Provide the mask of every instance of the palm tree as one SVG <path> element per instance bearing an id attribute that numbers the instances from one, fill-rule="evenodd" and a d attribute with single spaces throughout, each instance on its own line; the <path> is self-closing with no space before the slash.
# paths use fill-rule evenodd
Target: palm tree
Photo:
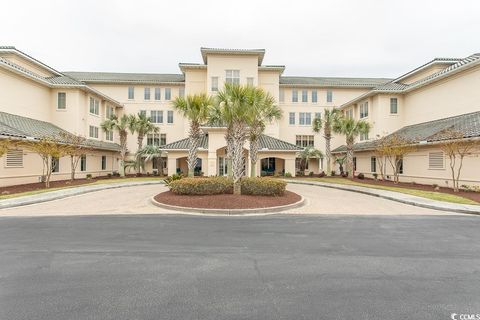
<path id="1" fill-rule="evenodd" d="M 252 105 L 251 94 L 252 86 L 244 86 L 226 83 L 224 89 L 217 93 L 216 100 L 215 114 L 227 128 L 226 140 L 227 142 L 227 151 L 231 157 L 234 188 L 234 194 L 241 195 L 241 187 L 240 180 L 244 173 L 244 169 L 243 148 L 249 133 L 248 120 L 250 116 Z"/>
<path id="2" fill-rule="evenodd" d="M 120 151 L 121 157 L 120 170 L 120 174 L 123 178 L 125 175 L 125 159 L 127 151 L 127 140 L 130 121 L 128 116 L 124 114 L 120 118 L 115 115 L 101 123 L 101 128 L 106 132 L 111 132 L 115 131 L 118 133 L 120 142 Z"/>
<path id="3" fill-rule="evenodd" d="M 251 172 L 250 176 L 253 177 L 256 175 L 256 164 L 258 159 L 259 141 L 260 136 L 264 132 L 266 124 L 267 124 L 275 120 L 279 120 L 282 115 L 282 111 L 275 103 L 275 99 L 261 88 L 251 87 L 249 91 L 249 104 L 251 105 L 250 112 L 248 116 L 249 134 L 248 139 L 249 139 L 251 167 L 250 165 Z"/>
<path id="4" fill-rule="evenodd" d="M 213 99 L 205 94 L 196 94 L 194 95 L 188 95 L 186 98 L 182 97 L 178 97 L 172 102 L 173 108 L 179 112 L 190 121 L 189 138 L 189 151 L 187 159 L 188 169 L 188 176 L 193 178 L 194 172 L 198 159 L 197 153 L 200 142 L 201 134 L 200 126 L 208 120 L 209 111 L 213 104 Z"/>
<path id="5" fill-rule="evenodd" d="M 300 171 L 304 172 L 306 168 L 306 165 L 310 159 L 319 159 L 323 158 L 323 153 L 319 150 L 313 147 L 308 147 L 298 153 L 298 156 L 301 160 L 301 166 Z"/>
<path id="6" fill-rule="evenodd" d="M 145 135 L 158 133 L 161 130 L 153 123 L 152 123 L 150 118 L 143 113 L 138 113 L 138 115 L 132 114 L 128 116 L 129 122 L 129 129 L 132 134 L 137 133 L 137 145 L 138 143 L 137 152 L 143 148 L 143 142 Z M 135 166 L 137 173 L 144 170 L 144 158 L 139 158 L 137 162 L 136 161 L 137 166 Z"/>
<path id="7" fill-rule="evenodd" d="M 331 175 L 331 158 L 332 160 L 331 150 L 330 145 L 331 147 L 332 130 L 336 122 L 338 121 L 340 114 L 339 110 L 335 108 L 331 110 L 325 109 L 323 118 L 315 118 L 313 122 L 313 131 L 316 133 L 320 133 L 323 127 L 323 136 L 325 140 L 325 156 L 327 164 L 327 175 Z"/>
<path id="8" fill-rule="evenodd" d="M 368 134 L 371 127 L 369 123 L 365 121 L 361 120 L 357 120 L 350 118 L 341 117 L 334 125 L 333 130 L 335 132 L 344 135 L 346 139 L 347 155 L 347 164 L 346 162 L 347 170 L 347 177 L 353 177 L 353 148 L 356 137 L 361 134 Z"/>

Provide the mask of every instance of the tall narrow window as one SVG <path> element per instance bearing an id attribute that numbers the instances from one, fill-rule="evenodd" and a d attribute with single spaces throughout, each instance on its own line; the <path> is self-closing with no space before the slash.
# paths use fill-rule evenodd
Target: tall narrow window
<path id="1" fill-rule="evenodd" d="M 253 86 L 254 84 L 254 78 L 252 77 L 247 77 L 247 85 L 249 86 Z"/>
<path id="2" fill-rule="evenodd" d="M 157 87 L 155 89 L 155 100 L 160 100 L 161 98 L 161 88 Z"/>
<path id="3" fill-rule="evenodd" d="M 180 87 L 179 90 L 179 97 L 184 98 L 185 96 L 185 89 L 184 87 Z"/>
<path id="4" fill-rule="evenodd" d="M 401 158 L 400 160 L 399 158 L 398 172 L 399 174 L 403 174 L 404 173 L 403 158 Z"/>
<path id="5" fill-rule="evenodd" d="M 285 90 L 281 89 L 279 91 L 279 102 L 284 102 L 284 91 Z"/>
<path id="6" fill-rule="evenodd" d="M 225 79 L 226 83 L 239 84 L 240 84 L 240 71 L 238 70 L 226 70 L 226 75 Z"/>
<path id="7" fill-rule="evenodd" d="M 311 113 L 309 112 L 307 113 L 305 113 L 305 124 L 307 125 L 311 125 Z"/>
<path id="8" fill-rule="evenodd" d="M 152 123 L 163 123 L 163 111 L 159 110 L 151 110 L 150 113 L 150 119 Z"/>
<path id="9" fill-rule="evenodd" d="M 308 91 L 306 90 L 302 90 L 302 102 L 308 102 Z"/>
<path id="10" fill-rule="evenodd" d="M 326 96 L 327 103 L 328 102 L 333 102 L 333 92 L 330 90 L 328 90 Z"/>
<path id="11" fill-rule="evenodd" d="M 304 112 L 300 112 L 299 115 L 299 124 L 301 125 L 305 125 L 305 114 Z"/>
<path id="12" fill-rule="evenodd" d="M 82 155 L 80 161 L 80 171 L 86 171 L 87 167 L 87 160 L 86 155 Z"/>
<path id="13" fill-rule="evenodd" d="M 317 103 L 318 98 L 317 91 L 318 90 L 312 90 L 311 95 L 311 102 L 313 103 Z"/>
<path id="14" fill-rule="evenodd" d="M 140 110 L 139 113 L 139 115 L 144 116 L 148 115 L 147 114 L 147 111 L 145 110 Z"/>
<path id="15" fill-rule="evenodd" d="M 396 98 L 390 98 L 390 113 L 393 114 L 397 114 L 398 112 L 398 99 Z"/>
<path id="16" fill-rule="evenodd" d="M 99 130 L 99 128 L 95 126 L 89 126 L 89 137 L 92 138 L 98 138 Z"/>
<path id="17" fill-rule="evenodd" d="M 163 133 L 161 134 L 160 135 L 160 146 L 162 146 L 166 145 L 166 135 L 167 134 Z"/>
<path id="18" fill-rule="evenodd" d="M 167 123 L 172 124 L 173 122 L 173 111 L 168 111 L 167 114 Z"/>
<path id="19" fill-rule="evenodd" d="M 376 157 L 371 157 L 371 172 L 374 173 L 376 172 Z"/>
<path id="20" fill-rule="evenodd" d="M 114 112 L 114 108 L 111 106 L 107 106 L 106 109 L 106 118 L 109 119 L 115 114 Z"/>
<path id="21" fill-rule="evenodd" d="M 113 131 L 109 131 L 105 132 L 105 140 L 109 141 L 113 141 Z"/>
<path id="22" fill-rule="evenodd" d="M 315 115 L 315 119 L 321 119 L 321 113 L 320 112 L 316 112 Z"/>
<path id="23" fill-rule="evenodd" d="M 101 170 L 106 170 L 107 158 L 104 154 L 101 158 Z"/>
<path id="24" fill-rule="evenodd" d="M 289 124 L 291 125 L 295 125 L 295 114 L 294 112 L 290 112 L 289 115 Z"/>
<path id="25" fill-rule="evenodd" d="M 89 112 L 92 114 L 99 115 L 99 100 L 95 99 L 91 97 L 90 98 L 90 105 Z"/>
<path id="26" fill-rule="evenodd" d="M 298 102 L 298 91 L 296 90 L 292 90 L 292 102 Z"/>
<path id="27" fill-rule="evenodd" d="M 144 100 L 150 100 L 150 88 L 146 88 L 148 87 L 144 88 Z"/>
<path id="28" fill-rule="evenodd" d="M 365 102 L 360 104 L 360 118 L 364 118 L 368 117 L 369 110 L 368 109 L 368 102 Z"/>
<path id="29" fill-rule="evenodd" d="M 211 91 L 218 91 L 218 77 L 211 77 Z"/>
<path id="30" fill-rule="evenodd" d="M 58 92 L 57 107 L 57 109 L 66 109 L 66 93 L 64 92 Z"/>
<path id="31" fill-rule="evenodd" d="M 52 157 L 51 160 L 51 172 L 54 173 L 58 173 L 59 171 L 59 158 L 55 157 Z"/>
<path id="32" fill-rule="evenodd" d="M 135 87 L 132 86 L 128 87 L 128 98 L 129 100 L 133 100 L 134 98 L 134 88 Z"/>
<path id="33" fill-rule="evenodd" d="M 171 88 L 165 88 L 165 100 L 171 100 Z"/>

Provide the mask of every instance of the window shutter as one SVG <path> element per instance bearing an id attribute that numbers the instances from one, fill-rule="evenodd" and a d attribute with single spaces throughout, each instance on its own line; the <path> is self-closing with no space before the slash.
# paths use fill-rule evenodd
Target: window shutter
<path id="1" fill-rule="evenodd" d="M 23 167 L 23 150 L 8 150 L 8 152 L 6 154 L 6 167 L 12 168 L 17 167 Z"/>
<path id="2" fill-rule="evenodd" d="M 430 152 L 429 155 L 429 169 L 444 169 L 444 156 L 443 152 Z"/>

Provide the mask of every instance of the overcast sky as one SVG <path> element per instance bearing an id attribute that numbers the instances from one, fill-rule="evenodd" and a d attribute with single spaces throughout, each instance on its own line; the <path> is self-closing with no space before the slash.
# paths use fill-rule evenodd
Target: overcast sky
<path id="1" fill-rule="evenodd" d="M 11 1 L 2 0 L 0 12 L 0 45 L 12 45 L 60 71 L 102 71 L 168 73 L 179 73 L 178 62 L 201 62 L 200 47 L 249 48 L 263 48 L 267 50 L 263 64 L 286 64 L 285 75 L 322 76 L 395 77 L 435 57 L 463 57 L 480 51 L 480 1 L 454 0 L 397 0 L 331 1 L 279 0 L 275 1 L 245 0 L 236 1 L 220 0 L 185 1 L 179 0 L 158 1 L 140 0 L 129 1 L 109 0 L 55 1 L 51 0 Z"/>

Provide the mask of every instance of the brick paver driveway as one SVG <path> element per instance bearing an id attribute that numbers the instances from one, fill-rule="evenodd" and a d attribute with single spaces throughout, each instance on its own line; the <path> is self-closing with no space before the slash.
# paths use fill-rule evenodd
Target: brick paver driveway
<path id="1" fill-rule="evenodd" d="M 168 211 L 154 206 L 149 202 L 152 196 L 167 190 L 166 186 L 158 185 L 146 185 L 101 191 L 39 204 L 16 208 L 0 210 L 0 216 L 21 215 L 68 215 L 91 214 L 144 214 L 167 213 Z M 342 214 L 383 215 L 415 214 L 428 215 L 446 215 L 446 212 L 420 208 L 358 193 L 305 185 L 288 185 L 288 189 L 304 196 L 307 200 L 305 206 L 287 211 L 287 213 L 306 214 Z"/>

